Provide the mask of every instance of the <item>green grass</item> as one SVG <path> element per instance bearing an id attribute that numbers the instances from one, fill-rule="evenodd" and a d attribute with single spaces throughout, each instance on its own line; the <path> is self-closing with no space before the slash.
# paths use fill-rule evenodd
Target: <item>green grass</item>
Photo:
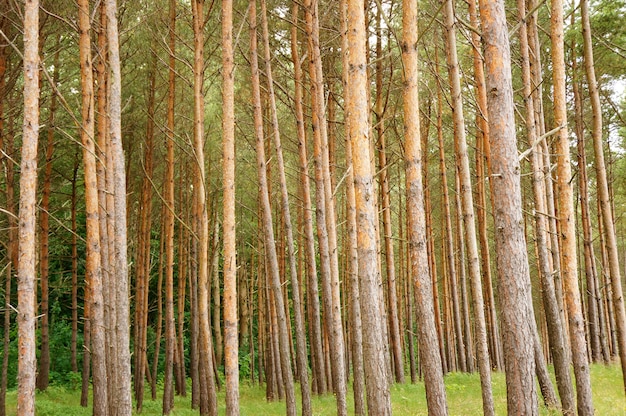
<path id="1" fill-rule="evenodd" d="M 626 400 L 624 394 L 620 367 L 616 365 L 608 366 L 592 365 L 591 370 L 596 415 L 617 416 L 626 416 Z M 446 384 L 450 416 L 469 416 L 482 414 L 482 404 L 479 378 L 477 374 L 468 374 L 454 373 L 446 376 Z M 46 392 L 37 392 L 37 415 L 87 416 L 91 414 L 90 408 L 79 407 L 80 391 L 52 385 Z M 241 382 L 240 401 L 241 415 L 260 416 L 285 415 L 284 402 L 266 403 L 264 387 Z M 393 415 L 427 415 L 424 384 L 393 385 L 392 390 Z M 493 373 L 493 390 L 497 415 L 506 415 L 505 378 L 503 373 Z M 331 415 L 336 414 L 334 396 L 315 397 L 313 403 L 314 415 Z M 199 413 L 190 409 L 190 398 L 176 397 L 175 402 L 175 409 L 172 414 L 177 416 L 196 415 Z M 161 415 L 160 400 L 154 402 L 147 398 L 144 402 L 143 415 Z M 15 415 L 16 391 L 10 391 L 7 396 L 8 415 Z M 220 405 L 220 414 L 224 414 L 224 395 L 223 391 L 218 394 Z M 540 415 L 559 415 L 557 411 L 551 411 L 541 406 Z M 349 394 L 349 409 L 353 408 L 351 394 Z"/>

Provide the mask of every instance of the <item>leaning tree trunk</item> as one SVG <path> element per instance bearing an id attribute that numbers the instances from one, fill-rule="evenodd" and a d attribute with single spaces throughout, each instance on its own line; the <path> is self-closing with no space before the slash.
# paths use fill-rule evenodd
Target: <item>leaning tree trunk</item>
<path id="1" fill-rule="evenodd" d="M 539 144 L 536 124 L 534 115 L 535 111 L 532 96 L 530 64 L 527 29 L 527 24 L 523 19 L 526 14 L 525 0 L 517 0 L 518 12 L 521 20 L 519 33 L 520 41 L 523 88 L 523 94 L 526 110 L 525 122 L 528 140 L 530 145 L 531 157 L 533 192 L 535 203 L 535 234 L 537 247 L 539 270 L 542 286 L 542 298 L 547 321 L 549 342 L 553 360 L 558 389 L 564 414 L 572 414 L 574 410 L 574 398 L 569 367 L 569 361 L 564 342 L 562 322 L 557 302 L 552 270 L 550 264 L 548 245 L 548 224 L 546 214 L 547 210 L 545 186 L 545 179 L 543 175 L 543 160 L 537 148 Z"/>
<path id="2" fill-rule="evenodd" d="M 306 135 L 304 121 L 302 71 L 298 49 L 297 30 L 297 10 L 294 2 L 293 23 L 291 31 L 291 51 L 294 70 L 295 103 L 296 123 L 298 139 L 300 177 L 302 189 L 303 211 L 303 223 L 307 264 L 306 271 L 308 289 L 307 294 L 309 298 L 308 307 L 310 313 L 309 318 L 311 357 L 314 383 L 313 390 L 319 394 L 324 394 L 326 390 L 326 378 L 323 370 L 324 364 L 321 336 L 322 332 L 320 318 L 320 312 L 315 244 L 314 237 L 310 189 L 310 183 L 308 171 L 308 161 L 306 145 Z"/>
<path id="3" fill-rule="evenodd" d="M 403 5 L 401 49 L 404 68 L 404 78 L 403 101 L 405 132 L 405 163 L 409 229 L 408 234 L 411 263 L 411 268 L 414 278 L 419 334 L 420 354 L 424 376 L 428 408 L 431 415 L 447 415 L 447 406 L 442 367 L 435 324 L 435 312 L 433 304 L 432 289 L 426 244 L 424 200 L 422 181 L 421 162 L 422 156 L 419 125 L 417 33 L 417 2 L 413 0 L 403 0 Z"/>
<path id="4" fill-rule="evenodd" d="M 264 141 L 263 120 L 257 51 L 256 16 L 256 0 L 251 0 L 249 11 L 250 35 L 250 58 L 252 77 L 252 101 L 254 109 L 254 122 L 256 142 L 257 164 L 261 210 L 264 235 L 265 249 L 269 276 L 268 280 L 272 290 L 274 305 L 273 312 L 276 316 L 278 331 L 278 352 L 282 377 L 286 396 L 287 415 L 296 415 L 297 412 L 289 341 L 290 335 L 288 331 L 284 300 L 280 276 L 269 195 Z"/>
<path id="5" fill-rule="evenodd" d="M 453 2 L 449 0 L 445 0 L 444 8 L 447 37 L 447 58 L 452 100 L 455 136 L 455 152 L 461 186 L 461 207 L 467 244 L 470 277 L 474 307 L 474 317 L 476 329 L 478 362 L 480 375 L 483 405 L 483 411 L 485 415 L 494 415 L 494 408 L 491 384 L 491 373 L 489 356 L 487 344 L 487 333 L 481 284 L 481 276 L 474 216 L 474 206 L 467 144 L 465 133 L 465 123 L 463 113 L 462 94 L 460 82 L 459 65 L 456 48 L 456 35 Z"/>
<path id="6" fill-rule="evenodd" d="M 613 305 L 617 330 L 617 341 L 622 371 L 624 387 L 626 392 L 626 315 L 624 304 L 619 264 L 619 260 L 611 200 L 609 191 L 604 157 L 602 133 L 602 112 L 597 82 L 595 72 L 591 31 L 587 0 L 581 0 L 581 11 L 583 27 L 584 51 L 584 59 L 588 86 L 591 100 L 593 120 L 592 136 L 594 148 L 598 199 L 601 209 L 607 249 L 613 298 Z"/>
<path id="7" fill-rule="evenodd" d="M 287 249 L 293 301 L 293 311 L 296 335 L 296 366 L 301 388 L 302 406 L 302 415 L 307 416 L 312 414 L 308 369 L 304 321 L 300 301 L 300 285 L 297 267 L 294 241 L 285 168 L 279 125 L 271 63 L 270 38 L 267 19 L 267 9 L 265 0 L 261 0 L 261 11 L 264 51 L 265 70 L 268 86 L 267 92 L 269 100 L 273 140 L 276 152 L 281 195 L 281 208 L 286 236 Z"/>
<path id="8" fill-rule="evenodd" d="M 24 105 L 22 146 L 20 170 L 20 189 L 18 247 L 19 258 L 18 263 L 18 311 L 17 315 L 18 329 L 18 374 L 17 411 L 19 415 L 35 415 L 36 349 L 36 339 L 35 328 L 36 282 L 35 278 L 36 260 L 35 248 L 36 240 L 36 229 L 37 152 L 39 129 L 39 56 L 38 52 L 39 38 L 39 0 L 25 1 L 24 14 L 24 53 L 23 60 L 24 82 Z"/>
<path id="9" fill-rule="evenodd" d="M 536 389 L 534 378 L 534 334 L 529 321 L 534 319 L 530 303 L 531 295 L 530 274 L 523 228 L 520 174 L 520 168 L 517 154 L 510 49 L 504 4 L 503 0 L 479 0 L 486 68 L 487 103 L 488 107 L 492 166 L 491 177 L 493 198 L 497 262 L 497 268 L 500 281 L 499 292 L 503 330 L 502 332 L 506 373 L 507 395 L 507 407 L 509 414 L 524 415 L 534 415 L 538 413 Z"/>

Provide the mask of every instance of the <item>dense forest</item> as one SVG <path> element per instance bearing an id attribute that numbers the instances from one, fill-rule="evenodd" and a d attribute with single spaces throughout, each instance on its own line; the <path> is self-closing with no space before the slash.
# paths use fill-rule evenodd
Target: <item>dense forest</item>
<path id="1" fill-rule="evenodd" d="M 217 1 L 193 0 L 0 0 L 0 257 L 1 345 L 0 416 L 7 414 L 6 391 L 17 391 L 17 415 L 35 415 L 35 393 L 56 385 L 72 386 L 96 416 L 140 413 L 146 396 L 161 402 L 163 415 L 172 412 L 175 396 L 184 396 L 201 415 L 216 415 L 223 396 L 227 415 L 240 414 L 240 382 L 264 385 L 267 401 L 284 400 L 286 415 L 312 415 L 311 397 L 333 395 L 338 415 L 391 415 L 391 385 L 423 381 L 429 415 L 448 414 L 444 375 L 455 372 L 479 374 L 484 415 L 494 415 L 493 372 L 505 373 L 508 414 L 536 415 L 541 404 L 567 414 L 594 415 L 590 364 L 619 365 L 626 381 L 626 322 L 621 275 L 626 263 L 626 33 L 624 0 L 464 0 Z"/>

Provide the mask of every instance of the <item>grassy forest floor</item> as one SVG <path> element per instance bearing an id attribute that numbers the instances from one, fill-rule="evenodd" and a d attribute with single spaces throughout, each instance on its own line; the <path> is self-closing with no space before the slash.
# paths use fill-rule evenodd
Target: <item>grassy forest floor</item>
<path id="1" fill-rule="evenodd" d="M 622 388 L 621 371 L 618 365 L 607 366 L 593 365 L 591 371 L 596 415 L 626 415 L 626 400 Z M 446 384 L 448 396 L 449 414 L 462 416 L 481 415 L 482 410 L 479 374 L 468 374 L 454 373 L 446 376 Z M 75 416 L 91 414 L 90 408 L 79 407 L 80 391 L 58 386 L 51 386 L 48 391 L 37 393 L 37 414 L 41 416 L 52 415 Z M 392 386 L 393 415 L 427 415 L 424 387 L 423 383 L 414 384 L 396 385 Z M 285 415 L 284 402 L 267 403 L 265 399 L 263 387 L 242 382 L 240 403 L 241 415 Z M 496 414 L 506 416 L 505 378 L 503 373 L 493 373 L 493 386 Z M 333 396 L 315 397 L 313 403 L 314 415 L 335 415 L 335 402 Z M 190 409 L 190 398 L 176 397 L 174 415 L 198 415 L 197 411 Z M 153 401 L 146 398 L 142 415 L 161 415 L 161 400 Z M 16 391 L 10 391 L 7 396 L 7 415 L 15 415 L 16 399 Z M 540 415 L 559 415 L 556 411 L 550 411 L 541 405 Z M 224 395 L 223 391 L 219 393 L 220 404 L 220 414 L 224 414 Z M 349 408 L 353 405 L 350 399 Z"/>

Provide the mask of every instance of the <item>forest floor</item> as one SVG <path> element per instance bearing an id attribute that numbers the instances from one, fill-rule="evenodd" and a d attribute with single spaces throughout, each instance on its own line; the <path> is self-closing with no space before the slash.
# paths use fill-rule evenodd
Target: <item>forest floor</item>
<path id="1" fill-rule="evenodd" d="M 591 370 L 596 415 L 611 416 L 626 416 L 626 403 L 619 365 L 615 364 L 610 366 L 592 365 Z M 452 373 L 446 376 L 446 384 L 448 396 L 449 414 L 461 416 L 482 415 L 482 407 L 479 374 Z M 58 386 L 52 386 L 45 392 L 37 392 L 36 404 L 38 416 L 56 415 L 71 416 L 86 416 L 91 414 L 90 408 L 79 407 L 80 391 Z M 423 383 L 414 384 L 394 385 L 392 390 L 393 415 L 427 415 L 424 387 Z M 242 382 L 240 404 L 241 415 L 265 416 L 285 414 L 284 402 L 267 403 L 265 399 L 265 392 L 263 387 Z M 493 373 L 493 391 L 497 415 L 506 415 L 505 378 L 503 373 Z M 313 398 L 314 415 L 331 415 L 336 414 L 334 396 L 328 395 Z M 190 410 L 190 398 L 176 397 L 173 414 L 182 416 L 198 414 L 196 410 Z M 146 397 L 142 415 L 161 415 L 161 400 L 153 401 Z M 16 391 L 9 391 L 7 395 L 7 415 L 15 415 L 16 399 Z M 559 413 L 540 406 L 540 415 L 558 415 Z M 224 414 L 224 395 L 223 391 L 218 394 L 221 405 L 219 414 Z M 353 408 L 350 393 L 348 408 Z"/>

